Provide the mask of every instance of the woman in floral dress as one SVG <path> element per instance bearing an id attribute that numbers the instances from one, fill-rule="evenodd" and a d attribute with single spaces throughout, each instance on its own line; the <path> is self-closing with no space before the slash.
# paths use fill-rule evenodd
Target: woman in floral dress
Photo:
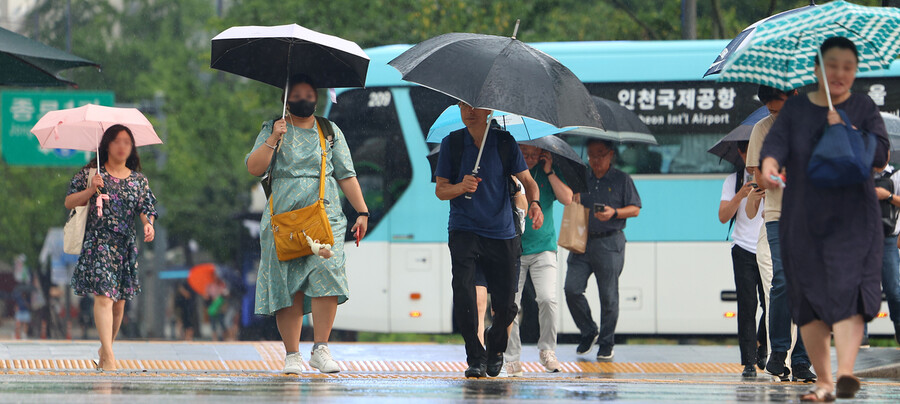
<path id="1" fill-rule="evenodd" d="M 303 314 L 312 313 L 314 328 L 314 343 L 309 364 L 323 373 L 333 373 L 341 370 L 332 357 L 327 345 L 338 305 L 346 301 L 349 295 L 345 265 L 344 238 L 347 227 L 347 219 L 342 211 L 339 189 L 360 215 L 351 229 L 359 239 L 366 235 L 368 211 L 353 165 L 345 137 L 337 126 L 329 122 L 334 132 L 332 142 L 326 142 L 325 208 L 334 237 L 334 244 L 330 251 L 320 250 L 319 254 L 306 256 L 288 261 L 280 261 L 277 256 L 268 210 L 262 215 L 260 240 L 261 252 L 256 289 L 256 314 L 275 315 L 286 352 L 284 374 L 299 374 L 302 370 L 299 343 Z M 272 199 L 275 214 L 286 212 L 308 206 L 318 199 L 321 164 L 321 149 L 315 112 L 317 91 L 308 78 L 295 76 L 290 81 L 287 104 L 289 113 L 286 118 L 264 122 L 253 149 L 246 159 L 248 172 L 259 177 L 266 173 L 273 155 L 277 156 L 272 185 Z"/>
<path id="2" fill-rule="evenodd" d="M 147 178 L 140 172 L 141 166 L 132 131 L 123 125 L 114 125 L 105 131 L 99 147 L 99 170 L 95 160 L 78 172 L 71 181 L 65 203 L 66 209 L 73 209 L 77 206 L 88 206 L 88 216 L 82 250 L 71 283 L 76 294 L 81 296 L 94 295 L 94 317 L 101 344 L 97 366 L 104 370 L 117 370 L 112 346 L 121 325 L 126 300 L 130 300 L 140 292 L 138 272 L 135 219 L 139 216 L 142 223 L 141 231 L 145 242 L 153 241 L 155 234 L 153 225 L 157 215 L 155 208 L 156 199 L 151 190 Z M 95 207 L 99 197 L 102 204 L 102 216 Z M 96 174 L 89 180 L 89 171 L 95 168 Z"/>

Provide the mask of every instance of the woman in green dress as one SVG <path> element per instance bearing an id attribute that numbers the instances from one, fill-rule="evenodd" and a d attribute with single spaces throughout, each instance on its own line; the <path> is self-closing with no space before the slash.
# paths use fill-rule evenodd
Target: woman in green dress
<path id="1" fill-rule="evenodd" d="M 361 239 L 367 231 L 368 212 L 344 135 L 337 126 L 331 123 L 334 134 L 332 141 L 326 143 L 325 202 L 326 212 L 334 235 L 333 256 L 323 250 L 319 253 L 287 261 L 280 261 L 277 257 L 269 212 L 262 214 L 260 239 L 261 253 L 256 290 L 255 314 L 274 315 L 286 350 L 284 374 L 299 374 L 302 370 L 302 358 L 299 352 L 299 339 L 304 314 L 312 313 L 314 326 L 314 342 L 309 365 L 324 373 L 333 373 L 341 371 L 329 352 L 327 344 L 336 314 L 337 306 L 348 299 L 349 293 L 345 267 L 344 238 L 348 221 L 342 211 L 339 188 L 360 215 L 351 230 Z M 313 83 L 307 77 L 295 76 L 290 80 L 287 102 L 289 112 L 285 118 L 264 122 L 253 149 L 246 159 L 248 171 L 257 177 L 266 174 L 274 152 L 276 157 L 271 196 L 275 214 L 286 212 L 310 205 L 317 200 L 321 162 L 321 150 L 316 118 L 314 114 L 318 95 Z"/>

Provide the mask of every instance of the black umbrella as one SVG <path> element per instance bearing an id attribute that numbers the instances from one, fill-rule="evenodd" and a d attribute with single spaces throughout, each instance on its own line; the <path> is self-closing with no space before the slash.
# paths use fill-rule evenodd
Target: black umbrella
<path id="1" fill-rule="evenodd" d="M 517 143 L 534 146 L 549 151 L 553 154 L 553 159 L 554 169 L 557 173 L 567 184 L 572 189 L 573 193 L 580 193 L 586 191 L 586 165 L 578 154 L 563 140 L 555 136 L 546 136 L 535 140 L 521 141 Z M 435 182 L 435 173 L 440 150 L 440 145 L 438 145 L 431 150 L 427 156 L 432 171 L 432 182 Z"/>
<path id="2" fill-rule="evenodd" d="M 717 57 L 706 72 L 703 77 L 714 74 L 720 73 L 723 69 L 729 57 L 748 44 L 754 36 L 756 28 L 759 24 L 769 20 L 781 18 L 797 12 L 807 11 L 810 7 L 816 7 L 815 2 L 811 0 L 809 6 L 789 10 L 760 20 L 741 31 L 722 51 Z"/>
<path id="3" fill-rule="evenodd" d="M 303 74 L 307 76 L 320 88 L 348 87 L 364 87 L 369 60 L 365 53 L 356 43 L 337 37 L 313 31 L 295 24 L 279 26 L 266 27 L 256 26 L 242 26 L 229 28 L 212 39 L 210 67 L 242 76 L 281 88 L 285 88 L 283 112 L 282 117 L 286 113 L 288 81 L 292 75 Z"/>
<path id="4" fill-rule="evenodd" d="M 505 37 L 464 33 L 450 33 L 429 39 L 411 48 L 394 59 L 388 64 L 400 71 L 404 80 L 419 84 L 458 99 L 474 107 L 501 111 L 528 117 L 552 124 L 558 127 L 571 126 L 586 126 L 602 128 L 602 121 L 583 83 L 568 69 L 555 59 L 544 53 L 512 37 Z M 481 151 L 472 172 L 477 175 Z"/>
<path id="5" fill-rule="evenodd" d="M 769 110 L 765 107 L 760 107 L 746 118 L 738 127 L 734 129 L 721 139 L 712 147 L 707 151 L 710 153 L 720 157 L 720 159 L 730 162 L 733 166 L 743 166 L 744 162 L 740 156 L 737 145 L 741 141 L 749 141 L 752 133 L 753 126 L 759 121 L 769 115 Z"/>
<path id="6" fill-rule="evenodd" d="M 49 46 L 0 27 L 0 86 L 17 86 L 28 87 L 61 86 L 67 85 L 75 87 L 74 83 L 59 76 L 59 72 L 76 67 L 93 66 L 99 69 L 100 65 L 96 63 Z"/>
<path id="7" fill-rule="evenodd" d="M 900 117 L 886 112 L 880 112 L 883 119 L 887 133 L 889 137 L 891 145 L 891 151 L 894 152 L 900 150 Z"/>
<path id="8" fill-rule="evenodd" d="M 571 130 L 560 134 L 567 137 L 573 136 L 606 140 L 618 143 L 641 143 L 653 145 L 658 144 L 650 130 L 637 114 L 621 105 L 617 102 L 599 97 L 591 96 L 593 101 L 601 117 L 604 126 L 604 130 L 584 127 Z"/>

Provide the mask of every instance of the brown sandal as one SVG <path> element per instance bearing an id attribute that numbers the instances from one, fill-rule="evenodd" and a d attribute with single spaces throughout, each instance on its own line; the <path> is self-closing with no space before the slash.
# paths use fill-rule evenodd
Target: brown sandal
<path id="1" fill-rule="evenodd" d="M 836 394 L 838 398 L 845 399 L 849 399 L 854 398 L 856 393 L 860 390 L 861 386 L 860 380 L 854 376 L 850 375 L 845 376 L 841 376 L 837 379 L 836 386 Z"/>
<path id="2" fill-rule="evenodd" d="M 834 394 L 820 387 L 814 387 L 800 397 L 800 401 L 805 402 L 834 402 L 835 398 Z"/>

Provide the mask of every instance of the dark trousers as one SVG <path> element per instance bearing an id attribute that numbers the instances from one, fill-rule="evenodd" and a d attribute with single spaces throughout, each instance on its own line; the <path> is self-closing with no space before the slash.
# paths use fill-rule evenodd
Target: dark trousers
<path id="1" fill-rule="evenodd" d="M 742 365 L 752 365 L 757 363 L 757 343 L 766 344 L 765 331 L 765 295 L 755 254 L 735 245 L 732 249 L 732 256 L 734 276 L 737 298 L 737 310 L 738 336 Z M 762 320 L 758 327 L 756 321 L 757 305 L 761 306 L 763 310 Z"/>
<path id="2" fill-rule="evenodd" d="M 792 325 L 783 264 L 781 258 L 780 240 L 779 235 L 780 226 L 778 221 L 770 221 L 765 224 L 772 257 L 773 269 L 772 285 L 770 294 L 769 321 L 769 326 L 771 345 L 771 352 L 779 352 L 786 353 L 791 349 L 791 329 Z M 810 366 L 810 362 L 799 332 L 791 357 L 791 366 L 799 365 Z"/>
<path id="3" fill-rule="evenodd" d="M 486 238 L 471 232 L 461 231 L 450 231 L 449 236 L 449 244 L 452 266 L 453 309 L 457 325 L 465 342 L 468 365 L 479 365 L 486 362 L 487 356 L 505 352 L 508 340 L 507 329 L 519 311 L 514 300 L 517 287 L 517 259 L 521 252 L 521 243 L 519 237 L 507 240 Z M 485 340 L 492 352 L 487 352 L 477 337 L 478 314 L 475 287 L 476 264 L 483 270 L 491 295 L 491 303 L 494 313 L 492 326 Z"/>
<path id="4" fill-rule="evenodd" d="M 619 314 L 619 278 L 624 267 L 625 235 L 621 231 L 610 236 L 588 239 L 585 254 L 570 254 L 567 260 L 568 267 L 564 287 L 566 302 L 574 321 L 583 336 L 591 335 L 599 332 L 598 344 L 608 348 L 614 346 L 614 336 Z M 595 276 L 599 292 L 601 311 L 600 325 L 599 330 L 594 320 L 587 300 L 584 294 L 589 278 L 592 274 Z"/>

